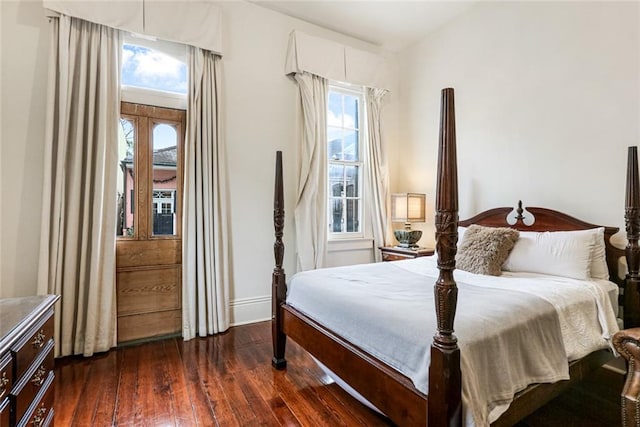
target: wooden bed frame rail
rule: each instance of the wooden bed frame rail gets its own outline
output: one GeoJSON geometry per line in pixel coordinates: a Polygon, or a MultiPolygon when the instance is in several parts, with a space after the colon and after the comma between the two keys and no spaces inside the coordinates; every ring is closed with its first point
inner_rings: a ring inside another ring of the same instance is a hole
{"type": "MultiPolygon", "coordinates": [[[[459,221],[454,100],[453,88],[442,89],[435,220],[439,275],[434,286],[437,327],[432,343],[429,373],[428,396],[417,391],[406,377],[285,303],[287,291],[285,273],[282,267],[284,252],[283,236],[284,212],[282,153],[277,151],[274,199],[275,265],[272,277],[272,310],[273,366],[277,369],[286,369],[285,350],[288,335],[399,425],[462,426],[460,353],[454,329],[458,290],[454,277],[458,225],[480,224],[490,226],[508,226],[521,230],[542,231],[580,230],[598,227],[553,210],[541,208],[525,208],[536,219],[533,225],[524,223],[522,203],[518,205],[515,224],[507,224],[507,218],[513,208],[498,208],[483,212],[468,220],[459,221]]],[[[630,146],[625,219],[628,243],[626,254],[629,272],[624,281],[617,276],[618,259],[626,252],[612,246],[609,238],[619,230],[614,227],[605,227],[605,242],[607,246],[607,263],[612,281],[616,281],[624,290],[624,313],[625,327],[640,327],[640,296],[637,289],[640,279],[640,189],[636,148],[630,146]]],[[[511,425],[549,401],[572,383],[579,380],[612,357],[610,352],[601,350],[570,364],[571,380],[550,384],[536,384],[517,394],[509,410],[493,424],[498,425],[511,425]]],[[[624,420],[633,420],[640,427],[640,328],[618,332],[614,339],[616,348],[629,362],[629,374],[623,398],[624,420]]]]}

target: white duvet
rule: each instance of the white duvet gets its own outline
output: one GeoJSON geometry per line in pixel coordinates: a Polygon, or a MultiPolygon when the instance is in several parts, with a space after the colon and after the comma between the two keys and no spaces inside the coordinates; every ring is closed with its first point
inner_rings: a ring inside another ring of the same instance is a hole
{"type": "MultiPolygon", "coordinates": [[[[461,352],[462,394],[465,424],[483,426],[495,421],[508,407],[516,392],[532,383],[553,382],[568,378],[568,361],[580,358],[595,350],[607,347],[611,336],[619,329],[616,322],[617,285],[604,280],[586,281],[527,273],[504,273],[499,277],[476,275],[456,269],[455,276],[459,288],[455,330],[461,352]]],[[[422,257],[412,260],[351,266],[302,272],[293,276],[288,287],[287,303],[383,361],[411,379],[418,390],[428,395],[429,350],[436,327],[433,288],[438,272],[435,257],[422,257]]]]}

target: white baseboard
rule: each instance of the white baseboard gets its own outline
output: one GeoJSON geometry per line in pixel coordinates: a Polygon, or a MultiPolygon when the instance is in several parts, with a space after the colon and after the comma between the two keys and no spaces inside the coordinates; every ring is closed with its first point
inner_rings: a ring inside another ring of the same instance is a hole
{"type": "Polygon", "coordinates": [[[266,296],[243,298],[230,301],[230,326],[235,326],[269,320],[271,319],[271,295],[266,296]]]}

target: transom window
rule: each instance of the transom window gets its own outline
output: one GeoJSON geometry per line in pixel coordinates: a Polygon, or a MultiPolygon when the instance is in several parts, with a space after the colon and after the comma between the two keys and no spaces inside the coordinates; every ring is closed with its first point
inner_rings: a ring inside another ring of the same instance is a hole
{"type": "Polygon", "coordinates": [[[361,118],[362,102],[362,91],[339,86],[331,85],[328,92],[327,131],[328,181],[328,212],[329,238],[363,237],[362,210],[362,179],[363,175],[361,118]]]}
{"type": "Polygon", "coordinates": [[[187,94],[187,66],[185,61],[157,49],[128,42],[124,42],[122,52],[122,85],[132,87],[183,94],[187,94]]]}

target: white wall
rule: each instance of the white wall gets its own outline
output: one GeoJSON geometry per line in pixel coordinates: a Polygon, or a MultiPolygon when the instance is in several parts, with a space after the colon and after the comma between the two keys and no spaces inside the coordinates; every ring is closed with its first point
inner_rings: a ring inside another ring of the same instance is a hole
{"type": "MultiPolygon", "coordinates": [[[[298,103],[297,87],[284,73],[286,48],[290,31],[296,29],[370,51],[376,51],[372,46],[245,2],[220,2],[223,12],[225,53],[223,59],[225,90],[224,111],[230,172],[230,185],[232,216],[234,278],[235,286],[232,297],[233,321],[238,323],[270,317],[270,278],[274,263],[272,248],[274,237],[272,217],[275,150],[282,149],[284,158],[286,223],[285,230],[285,268],[290,276],[295,268],[295,246],[293,216],[296,187],[297,129],[295,125],[298,103]]],[[[331,252],[327,261],[332,265],[363,262],[369,262],[372,258],[371,242],[367,249],[331,252]]],[[[387,140],[392,140],[395,128],[397,96],[394,92],[385,108],[387,140]]]]}
{"type": "Polygon", "coordinates": [[[425,191],[429,196],[430,214],[423,243],[433,242],[433,215],[439,116],[440,90],[445,87],[455,87],[458,152],[458,166],[461,219],[491,207],[515,205],[520,198],[525,205],[550,207],[594,223],[624,227],[625,170],[627,146],[640,143],[640,4],[636,2],[488,2],[479,4],[418,44],[399,54],[400,86],[400,136],[407,166],[396,175],[395,185],[413,191],[425,191]]]}
{"type": "MultiPolygon", "coordinates": [[[[297,130],[295,124],[298,105],[297,87],[284,73],[284,64],[289,32],[295,29],[374,52],[375,47],[246,2],[219,2],[223,15],[224,55],[223,60],[223,120],[227,146],[232,222],[232,273],[235,286],[232,290],[232,323],[243,323],[270,317],[270,280],[273,267],[273,249],[274,234],[272,220],[275,150],[283,150],[286,188],[285,267],[290,275],[294,270],[293,206],[296,188],[296,152],[297,130]]],[[[44,123],[44,99],[47,73],[48,27],[39,1],[6,2],[2,1],[2,204],[6,208],[1,210],[2,285],[0,297],[35,294],[41,208],[44,123]]],[[[386,104],[383,130],[389,141],[394,140],[397,111],[397,90],[391,81],[392,92],[386,104]]],[[[330,253],[331,264],[366,262],[372,259],[372,249],[330,253]]]]}
{"type": "Polygon", "coordinates": [[[2,1],[0,5],[1,24],[0,41],[0,113],[0,220],[0,297],[34,295],[36,287],[42,199],[44,122],[48,54],[49,48],[48,25],[43,13],[41,1],[24,1],[20,2],[2,1]]]}

